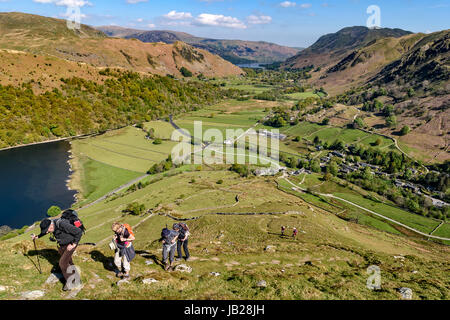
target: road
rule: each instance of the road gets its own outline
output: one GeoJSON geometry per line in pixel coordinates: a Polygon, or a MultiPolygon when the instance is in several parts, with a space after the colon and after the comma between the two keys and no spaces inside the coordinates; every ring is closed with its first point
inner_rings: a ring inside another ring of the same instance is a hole
{"type": "Polygon", "coordinates": [[[146,174],[133,180],[117,188],[105,195],[89,204],[78,209],[77,210],[87,209],[88,208],[104,200],[108,197],[125,188],[129,187],[134,184],[145,178],[149,176],[150,175],[146,174]]]}
{"type": "MultiPolygon", "coordinates": [[[[391,222],[423,236],[430,238],[448,241],[450,241],[450,238],[446,238],[442,237],[434,236],[430,234],[424,233],[420,231],[399,222],[371,210],[365,208],[359,205],[342,198],[335,196],[331,194],[326,194],[316,193],[319,195],[336,199],[345,202],[374,215],[391,222]]],[[[287,182],[293,186],[293,190],[297,190],[306,191],[306,189],[300,187],[295,184],[289,180],[285,176],[281,177],[287,182]]]]}

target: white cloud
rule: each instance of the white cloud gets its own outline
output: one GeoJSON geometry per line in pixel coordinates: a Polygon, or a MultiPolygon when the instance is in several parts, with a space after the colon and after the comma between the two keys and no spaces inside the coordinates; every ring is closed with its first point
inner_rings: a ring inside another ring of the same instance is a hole
{"type": "Polygon", "coordinates": [[[167,14],[163,16],[166,18],[172,20],[181,20],[190,19],[192,18],[192,14],[188,12],[178,12],[175,10],[171,11],[167,14]]]}
{"type": "Polygon", "coordinates": [[[137,21],[137,22],[141,22],[139,23],[143,22],[143,19],[142,18],[138,18],[137,21]]]}
{"type": "Polygon", "coordinates": [[[84,0],[32,0],[37,3],[50,4],[54,4],[58,6],[77,7],[83,7],[87,5],[90,6],[93,4],[88,1],[84,0]]]}
{"type": "Polygon", "coordinates": [[[147,27],[151,28],[155,28],[156,26],[157,25],[150,23],[152,24],[148,24],[147,27]]]}
{"type": "Polygon", "coordinates": [[[272,22],[272,17],[268,16],[260,15],[249,15],[251,16],[247,17],[247,20],[249,24],[268,24],[272,22]]]}
{"type": "Polygon", "coordinates": [[[285,1],[283,2],[282,3],[281,1],[280,6],[286,8],[291,7],[295,7],[297,4],[295,2],[285,1]]]}
{"type": "Polygon", "coordinates": [[[205,26],[212,26],[232,28],[241,29],[246,29],[247,27],[245,24],[238,19],[230,16],[218,15],[212,14],[202,13],[195,19],[195,23],[198,25],[205,26]]]}
{"type": "Polygon", "coordinates": [[[301,4],[300,7],[305,9],[308,8],[312,7],[312,4],[307,3],[305,4],[301,4]]]}

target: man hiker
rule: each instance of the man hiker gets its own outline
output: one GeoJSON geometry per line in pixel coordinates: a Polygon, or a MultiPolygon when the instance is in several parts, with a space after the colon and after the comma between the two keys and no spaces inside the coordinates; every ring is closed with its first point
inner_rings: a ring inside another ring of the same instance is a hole
{"type": "Polygon", "coordinates": [[[182,260],[182,247],[185,253],[185,257],[186,261],[190,261],[190,256],[188,248],[188,238],[190,234],[189,229],[187,225],[183,223],[173,224],[173,229],[177,232],[179,233],[177,244],[177,251],[178,255],[177,260],[178,261],[182,260]]]}
{"type": "Polygon", "coordinates": [[[164,268],[167,272],[169,269],[173,269],[173,263],[175,255],[175,250],[177,243],[177,241],[179,234],[177,231],[173,230],[169,230],[168,228],[164,228],[162,231],[161,235],[163,246],[163,262],[165,266],[164,268]]]}
{"type": "Polygon", "coordinates": [[[281,236],[285,236],[284,235],[286,228],[285,226],[281,226],[281,236]]]}
{"type": "Polygon", "coordinates": [[[59,266],[66,281],[63,290],[65,291],[69,291],[77,288],[72,288],[71,284],[68,283],[69,277],[73,275],[76,271],[70,272],[69,274],[69,267],[74,265],[72,257],[82,237],[84,228],[80,220],[76,220],[72,214],[74,213],[77,218],[75,211],[65,211],[61,218],[53,220],[48,219],[44,219],[40,224],[41,233],[37,236],[33,234],[31,236],[33,240],[41,238],[49,233],[53,233],[58,245],[58,251],[60,255],[59,266]]]}
{"type": "Polygon", "coordinates": [[[135,236],[130,225],[126,224],[122,224],[115,222],[112,226],[112,230],[114,233],[114,239],[113,239],[115,251],[114,263],[117,268],[116,276],[123,279],[123,278],[128,279],[130,276],[131,262],[135,257],[135,251],[131,241],[135,241],[135,236]]]}

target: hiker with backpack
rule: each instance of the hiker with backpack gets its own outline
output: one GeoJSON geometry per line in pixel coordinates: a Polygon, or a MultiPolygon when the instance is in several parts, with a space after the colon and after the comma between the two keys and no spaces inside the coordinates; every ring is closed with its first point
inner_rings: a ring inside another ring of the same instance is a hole
{"type": "Polygon", "coordinates": [[[175,249],[176,247],[179,234],[178,232],[174,230],[169,230],[167,227],[162,230],[161,237],[161,238],[163,245],[163,262],[165,266],[163,270],[168,271],[169,269],[173,269],[173,263],[175,255],[175,249]]]}
{"type": "Polygon", "coordinates": [[[48,219],[44,219],[40,224],[41,233],[37,236],[33,234],[31,236],[33,241],[37,239],[41,238],[49,233],[52,233],[58,245],[58,251],[60,255],[59,265],[66,281],[63,290],[68,291],[75,289],[68,283],[69,277],[73,275],[76,271],[69,273],[69,268],[74,265],[72,257],[78,245],[85,230],[82,222],[78,218],[76,211],[72,210],[65,210],[62,215],[61,218],[52,220],[48,219]]]}
{"type": "Polygon", "coordinates": [[[292,237],[295,239],[296,238],[298,233],[298,229],[294,227],[293,229],[293,233],[292,237]]]}
{"type": "Polygon", "coordinates": [[[112,230],[114,233],[114,238],[112,242],[111,248],[115,250],[114,262],[116,266],[118,271],[116,274],[117,277],[122,278],[128,279],[130,276],[131,262],[136,256],[134,248],[132,243],[135,239],[135,236],[130,225],[126,224],[122,224],[115,222],[112,226],[112,230]]]}
{"type": "Polygon", "coordinates": [[[190,235],[188,226],[184,223],[177,223],[173,225],[173,229],[177,232],[179,233],[179,235],[177,243],[177,251],[178,255],[177,260],[178,261],[182,260],[182,248],[184,249],[186,262],[190,260],[190,256],[188,248],[188,239],[189,235],[190,235]]]}

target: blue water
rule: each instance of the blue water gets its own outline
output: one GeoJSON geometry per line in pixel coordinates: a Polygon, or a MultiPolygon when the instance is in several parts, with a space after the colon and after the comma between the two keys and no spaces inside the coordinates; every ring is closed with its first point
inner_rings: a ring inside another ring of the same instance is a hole
{"type": "Polygon", "coordinates": [[[248,68],[257,69],[262,68],[260,69],[265,69],[265,65],[264,64],[256,63],[253,63],[249,64],[239,64],[236,66],[243,68],[248,68]]]}
{"type": "Polygon", "coordinates": [[[7,225],[13,228],[20,228],[25,225],[29,225],[46,217],[46,212],[50,206],[56,205],[62,208],[69,208],[73,203],[76,192],[68,190],[66,182],[70,174],[70,168],[68,164],[70,145],[67,141],[56,142],[0,151],[0,226],[7,225]]]}

